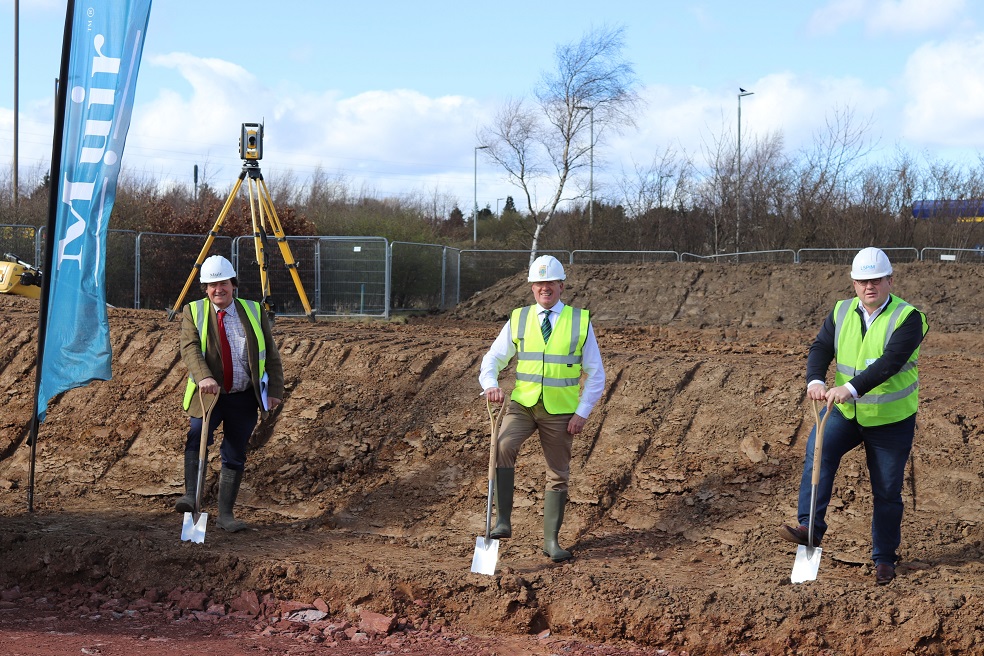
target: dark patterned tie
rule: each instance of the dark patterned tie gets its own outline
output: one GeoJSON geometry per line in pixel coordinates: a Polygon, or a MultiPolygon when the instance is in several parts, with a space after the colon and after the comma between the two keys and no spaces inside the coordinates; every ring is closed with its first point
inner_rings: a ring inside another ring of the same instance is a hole
{"type": "Polygon", "coordinates": [[[223,384],[226,392],[230,392],[233,382],[233,369],[231,349],[227,336],[225,328],[224,319],[226,312],[225,310],[219,310],[217,314],[218,324],[218,330],[223,368],[224,382],[223,384]]]}
{"type": "Polygon", "coordinates": [[[552,331],[552,327],[550,321],[550,311],[548,310],[543,312],[543,320],[541,324],[541,331],[543,338],[545,344],[549,339],[552,331]]]}

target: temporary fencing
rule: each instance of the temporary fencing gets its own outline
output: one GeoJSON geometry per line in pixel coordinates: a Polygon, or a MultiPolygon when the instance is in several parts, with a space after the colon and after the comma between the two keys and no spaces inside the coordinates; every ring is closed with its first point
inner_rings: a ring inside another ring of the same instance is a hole
{"type": "MultiPolygon", "coordinates": [[[[392,312],[426,312],[447,310],[502,279],[527,270],[532,257],[529,250],[483,250],[389,240],[382,237],[320,236],[291,236],[286,238],[303,288],[316,315],[332,317],[359,316],[388,318],[392,312]]],[[[107,302],[114,306],[168,311],[175,302],[194,267],[204,241],[204,236],[110,230],[107,239],[107,302]]],[[[540,250],[536,254],[551,254],[567,264],[582,266],[686,262],[711,264],[748,263],[801,264],[849,264],[859,248],[806,248],[705,255],[672,251],[540,250]]],[[[227,255],[237,270],[241,296],[255,300],[263,297],[253,235],[230,237],[215,235],[209,254],[227,255]]],[[[305,312],[275,238],[263,245],[273,305],[278,316],[304,316],[305,312]]],[[[882,247],[894,263],[921,262],[984,263],[984,249],[933,247],[882,247]]],[[[44,246],[44,229],[25,225],[0,225],[0,254],[9,253],[38,266],[44,246]]],[[[197,298],[197,280],[189,298],[197,298]]]]}

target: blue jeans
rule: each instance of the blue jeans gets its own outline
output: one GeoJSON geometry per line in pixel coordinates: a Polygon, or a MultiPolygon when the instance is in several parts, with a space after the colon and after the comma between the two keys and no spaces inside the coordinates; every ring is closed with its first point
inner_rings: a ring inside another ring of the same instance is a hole
{"type": "MultiPolygon", "coordinates": [[[[221,422],[223,429],[223,439],[220,449],[222,467],[243,472],[245,466],[248,443],[258,420],[258,405],[253,389],[249,387],[246,391],[220,395],[211,413],[207,444],[212,446],[214,432],[221,422]]],[[[198,453],[203,422],[203,418],[192,417],[190,421],[190,429],[187,435],[185,450],[198,453]]]]}
{"type": "MultiPolygon", "coordinates": [[[[901,540],[901,524],[903,512],[902,491],[905,465],[912,447],[916,415],[895,423],[873,427],[860,426],[856,420],[847,420],[835,406],[825,428],[815,511],[814,534],[822,537],[826,530],[825,513],[831,497],[834,478],[843,456],[856,447],[863,444],[873,494],[872,539],[872,558],[875,564],[888,563],[894,565],[898,558],[897,550],[901,540]]],[[[809,519],[816,426],[808,438],[798,503],[798,518],[800,525],[807,526],[809,519]]]]}

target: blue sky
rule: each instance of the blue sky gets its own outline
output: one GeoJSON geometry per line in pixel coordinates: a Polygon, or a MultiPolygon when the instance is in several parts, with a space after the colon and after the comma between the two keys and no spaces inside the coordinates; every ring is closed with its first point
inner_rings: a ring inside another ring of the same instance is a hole
{"type": "MultiPolygon", "coordinates": [[[[923,158],[975,164],[984,147],[984,3],[967,0],[820,0],[815,2],[706,0],[693,2],[628,0],[544,2],[501,0],[497,3],[295,0],[274,3],[249,0],[156,0],[152,10],[123,165],[128,170],[191,186],[193,165],[217,189],[228,190],[239,174],[238,137],[241,123],[266,121],[263,173],[270,183],[290,171],[302,184],[317,167],[379,197],[447,195],[468,212],[476,186],[479,206],[497,207],[506,195],[518,195],[489,161],[475,158],[476,133],[507,99],[527,96],[544,71],[553,69],[556,46],[577,41],[591,28],[625,26],[625,57],[633,63],[646,104],[637,117],[637,128],[597,146],[595,178],[600,197],[621,173],[673,146],[699,160],[708,143],[735,130],[739,86],[756,93],[742,100],[743,141],[781,131],[788,151],[807,147],[834,112],[848,108],[870,123],[869,137],[878,145],[872,157],[889,157],[897,146],[923,158]]],[[[22,184],[46,167],[51,148],[54,82],[58,74],[65,1],[20,0],[20,176],[22,184]]],[[[0,168],[8,169],[13,157],[13,0],[0,0],[0,33],[6,46],[0,54],[0,168]]]]}

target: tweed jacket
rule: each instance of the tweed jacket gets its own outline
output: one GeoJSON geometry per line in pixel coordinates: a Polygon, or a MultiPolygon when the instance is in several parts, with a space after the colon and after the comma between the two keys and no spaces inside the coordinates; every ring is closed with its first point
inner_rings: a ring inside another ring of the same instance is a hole
{"type": "MultiPolygon", "coordinates": [[[[216,308],[209,301],[209,314],[206,321],[207,336],[205,354],[201,348],[201,337],[192,317],[190,303],[183,307],[180,337],[180,349],[181,357],[192,379],[197,382],[210,376],[221,383],[223,370],[218,340],[216,308]]],[[[284,399],[284,378],[281,357],[271,333],[270,323],[266,311],[261,308],[260,321],[266,345],[266,360],[265,369],[268,376],[268,397],[284,399]]],[[[253,391],[261,408],[261,416],[266,419],[267,413],[262,410],[258,372],[259,351],[258,342],[246,316],[246,311],[236,298],[238,318],[243,322],[246,336],[249,368],[253,386],[253,391]]],[[[188,414],[194,417],[201,417],[203,413],[197,393],[192,398],[188,414]]]]}

